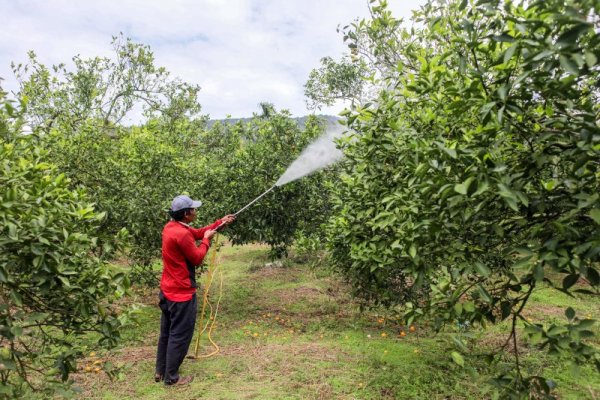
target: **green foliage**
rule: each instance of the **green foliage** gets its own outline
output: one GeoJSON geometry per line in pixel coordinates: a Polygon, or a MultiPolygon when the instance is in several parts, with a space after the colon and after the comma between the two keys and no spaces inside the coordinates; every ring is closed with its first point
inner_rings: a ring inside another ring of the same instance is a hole
{"type": "MultiPolygon", "coordinates": [[[[302,231],[297,231],[294,242],[294,261],[300,263],[307,264],[313,269],[326,265],[326,262],[328,254],[326,251],[326,242],[314,232],[309,232],[308,234],[302,231]]],[[[324,232],[320,228],[318,232],[324,232]]]]}
{"type": "MultiPolygon", "coordinates": [[[[166,69],[154,66],[154,56],[148,47],[117,37],[112,40],[115,52],[114,58],[75,59],[74,71],[68,71],[64,65],[54,66],[51,71],[37,61],[32,53],[29,65],[14,67],[21,84],[21,95],[28,99],[27,118],[36,132],[42,132],[43,146],[49,150],[51,159],[69,179],[73,188],[84,187],[106,217],[99,226],[101,236],[111,237],[124,228],[128,230],[131,243],[127,255],[135,265],[133,279],[153,285],[158,281],[150,266],[151,260],[160,254],[160,238],[162,226],[167,219],[165,210],[173,197],[183,192],[194,193],[197,186],[195,177],[203,168],[203,158],[190,157],[198,130],[203,126],[204,119],[191,119],[200,109],[196,96],[199,88],[170,78],[166,69]],[[140,127],[124,127],[120,122],[141,104],[144,108],[144,113],[148,120],[140,127]]],[[[99,242],[100,251],[110,250],[109,243],[99,242]]]]}
{"type": "Polygon", "coordinates": [[[73,57],[74,71],[68,70],[65,64],[55,65],[49,68],[39,62],[33,50],[29,54],[29,62],[24,65],[12,65],[15,74],[21,85],[20,95],[28,101],[27,120],[35,128],[48,132],[54,127],[60,128],[64,135],[76,132],[81,125],[93,123],[96,128],[101,128],[108,133],[137,107],[142,109],[147,117],[160,115],[172,124],[182,117],[196,115],[200,109],[197,100],[198,86],[187,84],[171,78],[165,68],[154,66],[154,56],[149,46],[135,43],[120,35],[113,38],[114,57],[97,57],[83,60],[80,56],[73,57]]]}
{"type": "MultiPolygon", "coordinates": [[[[13,67],[21,83],[21,95],[29,99],[27,117],[35,131],[45,133],[42,138],[52,160],[70,180],[72,187],[84,187],[106,216],[99,228],[102,236],[110,237],[124,228],[128,230],[131,243],[127,255],[135,263],[133,280],[153,285],[158,281],[151,267],[151,260],[160,254],[160,237],[170,200],[178,194],[185,193],[201,198],[205,205],[200,211],[201,221],[207,223],[237,210],[274,184],[279,176],[309,142],[323,132],[323,125],[314,118],[308,120],[305,129],[300,129],[287,112],[278,113],[271,103],[260,103],[262,113],[249,123],[232,126],[217,124],[207,130],[204,118],[195,118],[200,108],[195,97],[199,88],[171,79],[165,69],[154,66],[154,57],[149,48],[119,37],[114,39],[115,58],[75,59],[74,71],[68,71],[64,65],[55,66],[51,70],[39,63],[32,53],[29,65],[13,67]],[[145,117],[151,117],[139,127],[124,127],[121,121],[140,103],[145,104],[145,117]]],[[[320,175],[280,188],[243,216],[229,231],[234,243],[261,241],[271,245],[273,258],[285,255],[297,229],[303,226],[313,230],[326,219],[328,208],[324,176],[320,175]]],[[[99,249],[105,250],[106,243],[99,243],[99,249]]]]}
{"type": "MultiPolygon", "coordinates": [[[[517,344],[517,326],[533,290],[544,283],[568,294],[598,295],[600,250],[600,196],[600,129],[598,121],[600,37],[597,1],[502,2],[431,1],[414,15],[423,28],[403,29],[382,4],[374,8],[373,20],[356,23],[349,41],[375,55],[394,61],[383,77],[384,87],[376,101],[348,114],[348,124],[356,133],[342,143],[347,159],[341,185],[336,187],[336,217],[331,224],[331,250],[336,266],[349,278],[359,295],[390,305],[405,304],[409,321],[429,314],[438,329],[455,320],[481,325],[508,319],[513,326],[508,342],[517,344]],[[405,301],[419,291],[416,301],[405,301]],[[409,285],[413,290],[393,291],[409,285]]],[[[593,362],[600,369],[598,350],[588,344],[593,320],[579,319],[569,310],[567,323],[550,326],[527,326],[525,334],[551,352],[568,353],[574,363],[593,362]]],[[[514,369],[498,379],[501,395],[516,398],[530,391],[551,398],[551,389],[541,377],[527,377],[520,367],[518,350],[514,369]]],[[[457,364],[468,364],[458,351],[452,357],[457,364]]]]}
{"type": "Polygon", "coordinates": [[[410,58],[405,56],[405,52],[409,51],[416,36],[414,30],[408,31],[400,29],[402,21],[395,19],[387,8],[387,1],[369,1],[368,6],[373,20],[357,20],[337,30],[343,35],[343,41],[347,45],[349,54],[345,55],[337,62],[330,57],[322,57],[320,68],[312,70],[304,87],[308,107],[312,109],[319,109],[323,106],[330,106],[339,100],[349,101],[351,109],[377,96],[378,91],[385,87],[384,79],[388,79],[399,75],[397,68],[398,63],[402,63],[403,68],[415,70],[415,66],[410,58]]]}
{"type": "Polygon", "coordinates": [[[353,102],[360,100],[363,95],[363,89],[365,82],[363,78],[367,75],[367,71],[363,64],[349,61],[343,58],[339,63],[328,57],[321,58],[321,68],[312,70],[305,85],[305,95],[307,98],[307,104],[310,109],[320,109],[323,105],[330,106],[334,104],[336,100],[349,100],[353,102]]]}
{"type": "MultiPolygon", "coordinates": [[[[161,230],[167,218],[165,211],[169,206],[172,198],[183,192],[195,193],[198,183],[194,177],[203,169],[204,161],[203,157],[192,157],[189,153],[193,143],[190,124],[179,124],[179,135],[175,136],[156,121],[151,121],[142,127],[120,128],[111,137],[100,133],[92,126],[83,128],[76,134],[65,136],[58,130],[45,138],[45,144],[54,151],[53,158],[72,179],[74,186],[84,186],[96,201],[98,208],[106,212],[107,216],[101,227],[102,231],[112,234],[125,227],[129,232],[131,245],[128,254],[133,262],[146,268],[155,256],[160,255],[161,230]]],[[[152,277],[142,274],[141,279],[156,282],[152,277]]]]}
{"type": "MultiPolygon", "coordinates": [[[[246,124],[227,125],[217,124],[203,134],[198,152],[208,157],[201,190],[209,215],[207,221],[240,209],[271,187],[300,153],[303,148],[324,131],[323,123],[314,117],[308,119],[303,131],[287,112],[276,112],[272,107],[263,108],[263,114],[254,118],[246,124]]],[[[328,191],[325,185],[327,173],[321,173],[278,187],[240,215],[235,223],[226,229],[234,244],[261,242],[271,245],[271,258],[278,258],[287,255],[287,249],[293,241],[297,230],[316,231],[329,214],[328,191]]]]}
{"type": "MultiPolygon", "coordinates": [[[[72,190],[66,177],[51,163],[38,135],[24,133],[21,107],[17,108],[2,98],[0,102],[0,157],[2,164],[0,171],[0,294],[0,397],[8,399],[23,396],[31,390],[42,391],[47,396],[64,391],[69,374],[75,370],[76,344],[72,335],[87,332],[97,332],[100,345],[115,346],[120,334],[119,330],[127,320],[127,314],[122,312],[119,316],[111,303],[125,293],[130,282],[123,273],[113,273],[97,253],[98,230],[105,215],[96,211],[83,190],[72,190]]],[[[120,232],[121,240],[127,232],[120,232]]]]}

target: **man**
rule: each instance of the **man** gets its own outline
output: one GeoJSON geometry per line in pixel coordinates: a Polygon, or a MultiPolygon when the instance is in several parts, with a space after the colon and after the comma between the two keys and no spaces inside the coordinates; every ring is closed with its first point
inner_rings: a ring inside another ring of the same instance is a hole
{"type": "Polygon", "coordinates": [[[171,219],[165,226],[162,233],[162,249],[163,269],[160,286],[159,303],[162,313],[157,355],[155,381],[164,381],[165,385],[180,385],[187,384],[192,381],[193,376],[179,377],[179,368],[187,353],[194,332],[197,310],[195,267],[201,264],[209,248],[211,239],[215,234],[217,229],[230,223],[236,218],[232,215],[228,215],[210,225],[198,229],[192,228],[189,224],[196,219],[196,210],[202,203],[184,195],[180,195],[174,198],[169,212],[171,219]],[[199,245],[195,245],[197,240],[201,241],[199,245]]]}

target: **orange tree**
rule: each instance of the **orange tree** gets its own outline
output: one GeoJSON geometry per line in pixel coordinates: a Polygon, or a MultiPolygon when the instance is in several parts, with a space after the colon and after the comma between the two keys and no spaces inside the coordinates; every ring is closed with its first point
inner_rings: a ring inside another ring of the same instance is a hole
{"type": "MultiPolygon", "coordinates": [[[[51,159],[70,180],[71,187],[84,187],[106,217],[98,229],[108,237],[124,228],[128,230],[131,245],[127,254],[135,263],[133,281],[155,284],[157,280],[150,263],[160,254],[160,234],[167,217],[165,211],[174,195],[186,192],[203,200],[205,204],[200,214],[203,219],[215,218],[239,209],[272,185],[306,145],[323,131],[323,124],[310,117],[302,129],[286,112],[276,112],[272,104],[262,103],[262,113],[249,121],[232,126],[219,124],[206,129],[206,118],[199,115],[200,106],[197,102],[198,87],[173,80],[164,69],[155,66],[153,54],[148,47],[115,37],[113,58],[75,58],[73,71],[61,65],[50,68],[40,64],[32,52],[28,65],[13,67],[21,83],[21,95],[28,99],[27,120],[40,135],[51,159]],[[144,121],[140,126],[126,127],[122,122],[136,104],[144,107],[144,121]]],[[[326,200],[322,177],[316,176],[288,185],[276,191],[259,205],[248,211],[228,230],[234,243],[261,241],[271,245],[274,257],[284,256],[297,230],[305,226],[314,231],[325,218],[326,200]]],[[[98,242],[100,251],[108,243],[98,242]]]]}
{"type": "MultiPolygon", "coordinates": [[[[206,213],[202,215],[209,219],[236,212],[272,186],[307,145],[325,131],[325,124],[316,117],[309,117],[302,127],[286,111],[276,112],[271,105],[263,104],[263,113],[245,122],[241,121],[232,125],[217,123],[202,135],[197,151],[207,157],[208,168],[198,173],[202,196],[206,201],[206,213]]],[[[237,221],[226,230],[234,245],[260,241],[271,246],[271,258],[279,258],[285,256],[298,231],[317,233],[329,214],[329,190],[326,185],[330,172],[312,175],[277,188],[251,207],[240,214],[237,221]]]]}
{"type": "MultiPolygon", "coordinates": [[[[388,12],[385,2],[373,7],[373,18],[352,24],[346,36],[350,48],[366,49],[388,67],[382,69],[379,97],[347,114],[348,124],[356,132],[341,144],[348,159],[334,198],[336,214],[330,225],[330,242],[334,264],[352,281],[358,294],[389,305],[404,304],[409,321],[428,315],[437,329],[456,320],[482,326],[507,319],[512,327],[503,349],[510,345],[514,348],[514,366],[498,372],[495,382],[502,397],[520,397],[530,392],[551,398],[551,385],[543,377],[529,376],[521,367],[517,336],[522,334],[553,354],[567,355],[575,364],[594,363],[600,370],[600,354],[589,342],[594,321],[577,315],[573,308],[566,308],[564,322],[547,325],[529,322],[522,316],[533,291],[544,284],[570,295],[598,296],[600,249],[600,139],[599,114],[600,2],[589,0],[574,2],[558,0],[511,2],[486,0],[476,1],[430,1],[414,15],[418,24],[408,30],[388,12]],[[417,301],[407,301],[407,295],[425,287],[429,291],[417,301]]],[[[457,337],[453,361],[464,366],[468,347],[457,337]]]]}
{"type": "MultiPolygon", "coordinates": [[[[74,68],[68,69],[64,64],[47,68],[31,52],[28,64],[15,66],[14,70],[21,84],[20,95],[27,99],[28,105],[25,116],[28,122],[40,136],[50,158],[70,180],[70,187],[84,188],[106,216],[99,228],[103,236],[110,237],[125,227],[129,232],[130,245],[128,255],[134,264],[134,281],[156,284],[155,274],[151,270],[151,262],[160,252],[160,234],[167,217],[163,209],[176,194],[186,191],[194,194],[196,172],[202,169],[203,157],[192,157],[193,139],[205,119],[197,115],[200,109],[196,96],[199,88],[173,79],[165,69],[154,65],[154,57],[148,46],[135,43],[121,36],[113,39],[114,57],[74,58],[74,68]],[[141,126],[124,126],[123,121],[137,107],[143,109],[141,126]]],[[[98,248],[102,250],[110,244],[99,241],[98,248]]]]}
{"type": "MultiPolygon", "coordinates": [[[[84,191],[70,189],[69,180],[49,161],[48,152],[41,147],[41,139],[36,133],[24,134],[21,108],[4,100],[4,93],[0,93],[0,187],[0,336],[0,399],[33,398],[37,393],[46,398],[65,393],[68,388],[68,375],[76,369],[75,359],[81,352],[75,335],[91,332],[96,333],[101,344],[112,347],[119,338],[119,330],[127,320],[127,313],[118,314],[111,303],[125,293],[129,283],[125,274],[113,272],[97,252],[98,230],[105,216],[97,212],[84,191]]],[[[115,238],[103,241],[114,246],[115,238]]]]}

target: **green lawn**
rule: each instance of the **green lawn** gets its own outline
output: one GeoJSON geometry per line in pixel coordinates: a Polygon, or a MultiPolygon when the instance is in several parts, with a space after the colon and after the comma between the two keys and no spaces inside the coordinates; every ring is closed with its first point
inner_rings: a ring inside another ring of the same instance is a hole
{"type": "MultiPolygon", "coordinates": [[[[153,382],[154,361],[160,314],[156,304],[157,290],[137,290],[133,300],[142,304],[139,317],[140,325],[126,333],[121,348],[106,354],[95,354],[81,361],[79,372],[73,376],[81,398],[90,399],[429,399],[476,399],[489,398],[487,381],[491,376],[486,364],[475,358],[466,359],[467,368],[460,368],[451,361],[447,334],[436,334],[423,326],[416,326],[413,333],[374,311],[361,313],[345,285],[325,271],[291,263],[269,265],[264,246],[224,246],[219,254],[223,281],[222,291],[219,285],[219,274],[215,275],[210,300],[214,307],[222,294],[212,338],[220,350],[212,357],[185,360],[181,373],[195,375],[195,380],[185,388],[168,388],[153,382]],[[118,378],[112,382],[100,371],[95,371],[106,360],[121,368],[118,378]]],[[[533,348],[525,348],[523,365],[530,373],[543,374],[558,383],[557,395],[563,399],[600,399],[600,375],[589,367],[572,372],[568,360],[555,359],[533,348]]],[[[559,319],[565,305],[571,305],[577,312],[598,317],[598,303],[569,298],[549,289],[542,289],[535,293],[528,317],[537,321],[559,319]]],[[[503,342],[508,326],[498,325],[485,332],[472,331],[480,336],[484,347],[503,342]]],[[[200,356],[214,352],[205,333],[201,338],[200,356]]],[[[499,364],[498,368],[512,368],[508,360],[499,364]]],[[[194,353],[195,337],[189,352],[194,353]]]]}

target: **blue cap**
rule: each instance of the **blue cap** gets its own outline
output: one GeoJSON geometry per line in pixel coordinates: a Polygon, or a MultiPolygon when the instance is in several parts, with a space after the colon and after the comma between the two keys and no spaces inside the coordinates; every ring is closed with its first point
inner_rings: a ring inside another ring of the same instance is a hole
{"type": "Polygon", "coordinates": [[[197,208],[203,205],[201,201],[192,200],[189,196],[184,195],[176,196],[172,202],[171,211],[176,212],[184,209],[193,208],[197,208]]]}

